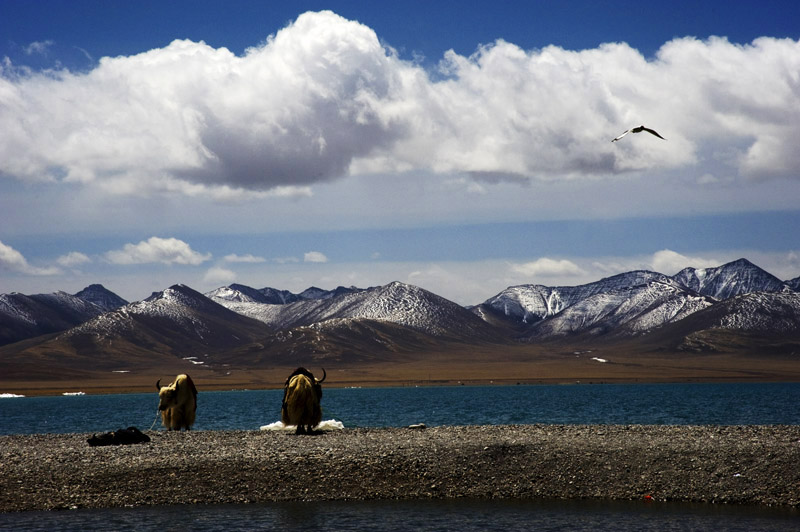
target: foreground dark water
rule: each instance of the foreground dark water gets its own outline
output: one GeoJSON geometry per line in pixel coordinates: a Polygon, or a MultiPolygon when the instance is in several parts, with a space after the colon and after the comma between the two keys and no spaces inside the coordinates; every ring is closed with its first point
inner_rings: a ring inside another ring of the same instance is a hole
{"type": "Polygon", "coordinates": [[[96,529],[121,531],[164,530],[243,531],[258,530],[457,531],[501,530],[506,531],[616,531],[620,532],[688,530],[741,531],[796,531],[800,513],[792,510],[767,508],[633,502],[587,501],[523,501],[447,500],[443,501],[386,501],[362,502],[282,503],[246,505],[167,507],[0,514],[0,528],[21,531],[79,531],[96,529]]]}
{"type": "MultiPolygon", "coordinates": [[[[342,389],[325,388],[322,402],[325,419],[336,419],[349,428],[399,426],[421,423],[430,425],[535,424],[647,424],[682,425],[708,424],[731,425],[800,423],[800,383],[745,384],[673,384],[474,386],[342,389]]],[[[10,398],[0,399],[0,434],[43,433],[84,433],[105,432],[129,426],[161,429],[160,419],[156,421],[157,393],[133,394],[10,398]]],[[[195,430],[254,430],[279,420],[282,390],[201,392],[198,397],[198,409],[195,430]]]]}

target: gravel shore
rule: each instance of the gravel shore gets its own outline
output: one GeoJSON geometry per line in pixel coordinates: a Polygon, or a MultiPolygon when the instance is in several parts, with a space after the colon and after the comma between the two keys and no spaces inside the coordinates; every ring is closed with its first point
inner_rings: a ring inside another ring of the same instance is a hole
{"type": "Polygon", "coordinates": [[[268,431],[238,431],[148,432],[150,443],[90,448],[87,442],[90,433],[0,436],[0,511],[14,511],[177,504],[208,504],[303,500],[338,500],[448,498],[563,498],[636,499],[790,506],[800,506],[800,426],[706,426],[527,425],[412,428],[345,429],[308,436],[268,431]]]}

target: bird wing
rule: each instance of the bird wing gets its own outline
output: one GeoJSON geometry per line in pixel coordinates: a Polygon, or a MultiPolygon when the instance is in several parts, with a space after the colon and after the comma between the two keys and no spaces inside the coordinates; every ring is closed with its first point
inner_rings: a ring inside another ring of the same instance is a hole
{"type": "Polygon", "coordinates": [[[658,133],[655,130],[645,127],[642,126],[642,130],[652,134],[653,135],[658,137],[659,138],[666,140],[664,137],[663,137],[658,133]]]}
{"type": "Polygon", "coordinates": [[[613,141],[610,142],[615,142],[619,140],[629,133],[630,131],[631,130],[627,130],[617,137],[611,140],[613,141]]]}

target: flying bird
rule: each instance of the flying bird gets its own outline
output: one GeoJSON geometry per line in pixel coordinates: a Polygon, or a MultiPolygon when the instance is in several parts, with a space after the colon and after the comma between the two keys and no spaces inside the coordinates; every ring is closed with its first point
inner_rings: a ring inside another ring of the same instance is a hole
{"type": "Polygon", "coordinates": [[[642,126],[635,127],[627,130],[617,137],[610,142],[615,142],[619,140],[629,133],[639,133],[645,131],[661,139],[667,140],[654,130],[641,125],[642,126]]]}

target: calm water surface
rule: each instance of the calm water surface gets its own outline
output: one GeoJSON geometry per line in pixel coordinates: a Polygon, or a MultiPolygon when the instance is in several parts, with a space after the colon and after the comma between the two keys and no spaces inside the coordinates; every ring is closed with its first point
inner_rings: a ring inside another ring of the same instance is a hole
{"type": "MultiPolygon", "coordinates": [[[[667,384],[472,386],[343,389],[325,388],[322,402],[325,419],[336,419],[348,427],[384,427],[424,423],[430,425],[527,424],[713,424],[728,425],[751,424],[800,424],[800,383],[771,383],[767,384],[667,384]]],[[[0,399],[0,434],[39,433],[83,433],[104,432],[130,426],[148,430],[156,420],[157,393],[136,394],[6,398],[0,399]]],[[[279,419],[282,390],[206,392],[198,394],[198,410],[195,430],[255,430],[279,419]]],[[[161,429],[160,418],[153,428],[161,429]]]]}
{"type": "Polygon", "coordinates": [[[407,501],[284,503],[244,505],[169,507],[0,514],[0,528],[22,531],[78,531],[98,529],[124,531],[159,530],[247,531],[256,530],[415,531],[594,531],[636,532],[653,531],[702,530],[751,532],[760,531],[796,531],[800,517],[797,511],[764,508],[679,504],[667,504],[597,501],[512,501],[450,500],[446,501],[407,501]]]}

